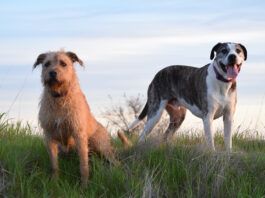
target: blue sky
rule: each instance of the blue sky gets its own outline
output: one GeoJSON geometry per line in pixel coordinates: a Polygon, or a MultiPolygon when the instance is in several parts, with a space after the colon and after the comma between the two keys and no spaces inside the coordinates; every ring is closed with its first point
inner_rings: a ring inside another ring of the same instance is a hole
{"type": "MultiPolygon", "coordinates": [[[[242,1],[238,0],[230,1],[226,0],[218,1],[203,0],[173,1],[116,1],[112,0],[106,1],[25,1],[12,0],[0,3],[0,95],[0,112],[8,112],[8,116],[16,120],[22,120],[37,124],[38,103],[42,88],[40,82],[40,69],[32,70],[32,66],[38,54],[46,51],[63,49],[75,52],[84,60],[86,68],[82,69],[77,65],[80,82],[95,115],[100,118],[100,111],[109,105],[108,95],[112,96],[114,102],[119,102],[123,94],[132,95],[142,94],[145,96],[148,85],[157,71],[166,66],[174,64],[194,65],[200,67],[210,62],[209,54],[213,45],[221,41],[229,41],[240,42],[247,47],[249,54],[249,59],[243,67],[238,80],[238,105],[235,123],[256,128],[256,122],[263,131],[265,114],[264,104],[265,66],[265,1],[242,1]]],[[[189,121],[200,122],[190,115],[185,125],[189,125],[189,121]]]]}

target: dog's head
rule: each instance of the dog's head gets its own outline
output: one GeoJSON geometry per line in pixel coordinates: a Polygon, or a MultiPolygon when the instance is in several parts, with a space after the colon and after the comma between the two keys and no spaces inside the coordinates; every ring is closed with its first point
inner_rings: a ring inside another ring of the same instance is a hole
{"type": "Polygon", "coordinates": [[[244,45],[243,45],[239,43],[232,43],[228,42],[230,43],[218,43],[213,47],[210,55],[210,59],[215,61],[218,71],[222,73],[220,74],[226,78],[226,79],[231,80],[235,80],[240,70],[243,63],[247,58],[247,51],[244,45]]]}
{"type": "Polygon", "coordinates": [[[71,83],[75,81],[76,77],[75,70],[73,64],[75,62],[79,62],[80,65],[83,65],[83,63],[78,57],[75,53],[71,52],[57,51],[59,52],[50,52],[41,54],[38,56],[36,61],[33,66],[33,69],[37,67],[37,65],[42,65],[42,80],[43,86],[47,87],[50,91],[52,95],[56,96],[60,96],[62,94],[66,93],[68,88],[71,83]]]}

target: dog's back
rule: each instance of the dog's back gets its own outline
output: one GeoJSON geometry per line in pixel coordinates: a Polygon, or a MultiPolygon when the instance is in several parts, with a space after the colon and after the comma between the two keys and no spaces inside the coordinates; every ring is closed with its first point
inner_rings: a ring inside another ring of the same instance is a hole
{"type": "Polygon", "coordinates": [[[190,66],[176,65],[166,67],[158,72],[150,84],[148,90],[148,98],[152,104],[156,100],[171,100],[173,99],[180,102],[181,99],[185,99],[189,104],[193,105],[195,104],[198,108],[202,109],[206,107],[205,101],[204,100],[206,96],[206,81],[207,71],[209,64],[203,67],[199,68],[194,67],[190,66]]]}

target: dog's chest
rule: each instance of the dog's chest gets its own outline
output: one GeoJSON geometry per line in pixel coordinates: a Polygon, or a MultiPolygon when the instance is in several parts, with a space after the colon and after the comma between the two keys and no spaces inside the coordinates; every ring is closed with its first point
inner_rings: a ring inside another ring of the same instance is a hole
{"type": "Polygon", "coordinates": [[[42,105],[39,114],[40,123],[45,130],[46,131],[55,135],[63,136],[66,134],[70,134],[72,130],[74,123],[75,117],[75,113],[72,112],[71,108],[68,107],[68,105],[59,105],[52,103],[54,104],[47,103],[49,104],[42,105]]]}
{"type": "Polygon", "coordinates": [[[231,94],[222,90],[218,88],[214,89],[210,89],[208,93],[209,99],[209,100],[213,100],[208,102],[212,102],[221,107],[223,107],[230,103],[231,99],[231,94]]]}
{"type": "Polygon", "coordinates": [[[221,82],[215,81],[216,82],[208,83],[207,84],[207,94],[208,112],[212,113],[214,114],[214,118],[217,118],[223,115],[225,109],[228,108],[233,108],[236,99],[235,96],[235,92],[231,92],[230,87],[232,86],[229,84],[225,84],[221,82]]]}
{"type": "Polygon", "coordinates": [[[60,139],[65,139],[73,134],[72,133],[74,127],[72,121],[65,115],[52,115],[54,116],[50,117],[54,119],[50,119],[50,123],[48,125],[50,129],[49,131],[54,138],[59,140],[60,139]]]}

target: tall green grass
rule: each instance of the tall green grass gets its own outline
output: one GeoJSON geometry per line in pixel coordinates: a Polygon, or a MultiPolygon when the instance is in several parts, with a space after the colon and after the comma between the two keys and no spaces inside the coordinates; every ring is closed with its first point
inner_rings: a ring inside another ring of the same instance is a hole
{"type": "Polygon", "coordinates": [[[117,157],[121,162],[120,166],[112,166],[96,156],[90,157],[91,172],[89,185],[85,188],[80,187],[79,163],[77,155],[73,152],[66,156],[60,156],[60,174],[59,179],[55,181],[50,179],[50,167],[48,155],[41,136],[34,135],[30,126],[23,126],[19,123],[13,124],[9,122],[1,114],[0,125],[0,197],[245,197],[265,197],[265,143],[263,139],[236,134],[233,138],[234,153],[228,155],[224,150],[222,134],[215,135],[215,141],[217,145],[217,152],[209,152],[203,148],[203,136],[199,134],[195,135],[178,135],[172,143],[167,145],[151,138],[147,143],[134,146],[125,151],[118,139],[112,140],[117,150],[117,157]]]}

